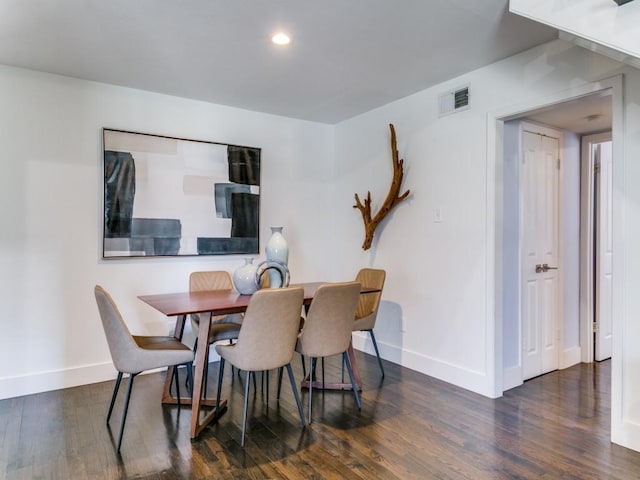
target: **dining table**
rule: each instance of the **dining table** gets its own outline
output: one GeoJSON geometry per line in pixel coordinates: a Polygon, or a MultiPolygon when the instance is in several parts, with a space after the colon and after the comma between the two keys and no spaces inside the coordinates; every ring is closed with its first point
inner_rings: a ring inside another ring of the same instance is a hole
{"type": "MultiPolygon", "coordinates": [[[[197,335],[199,345],[207,345],[212,317],[245,312],[252,295],[243,295],[232,289],[191,292],[165,293],[138,296],[140,300],[167,316],[176,318],[174,336],[177,340],[182,341],[187,314],[199,314],[200,318],[197,335]]],[[[216,399],[207,397],[204,390],[208,349],[199,347],[196,351],[192,396],[176,398],[171,392],[171,384],[175,367],[168,367],[162,397],[162,404],[182,404],[191,405],[192,412],[190,434],[192,439],[197,437],[207,425],[214,421],[225,411],[227,404],[226,400],[221,400],[219,404],[220,411],[216,411],[216,399]],[[212,410],[203,414],[203,408],[211,408],[212,410]]],[[[302,287],[304,291],[304,307],[308,309],[319,286],[327,282],[309,282],[307,283],[291,284],[290,287],[302,287]]],[[[313,388],[348,390],[352,388],[351,383],[338,382],[328,383],[315,381],[307,377],[302,382],[302,387],[309,387],[309,382],[313,381],[313,388]]],[[[350,343],[348,350],[355,382],[360,391],[362,383],[352,344],[350,343]]],[[[375,293],[381,290],[362,286],[361,294],[375,293]]]]}

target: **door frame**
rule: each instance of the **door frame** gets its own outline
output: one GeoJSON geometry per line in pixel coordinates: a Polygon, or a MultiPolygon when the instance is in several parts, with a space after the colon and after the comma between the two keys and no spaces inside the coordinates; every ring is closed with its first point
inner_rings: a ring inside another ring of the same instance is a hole
{"type": "MultiPolygon", "coordinates": [[[[504,121],[526,116],[527,112],[554,105],[610,89],[612,90],[612,131],[614,167],[614,202],[622,199],[624,183],[624,173],[621,167],[624,149],[623,118],[624,109],[623,96],[623,74],[567,89],[548,96],[531,99],[524,102],[488,112],[487,117],[487,169],[486,184],[487,206],[486,229],[486,291],[485,314],[487,330],[486,341],[486,354],[487,374],[489,382],[489,395],[494,398],[501,397],[504,391],[503,373],[503,316],[502,307],[503,297],[502,260],[504,247],[502,242],[503,220],[503,209],[502,205],[504,184],[503,172],[504,168],[503,144],[504,136],[504,121]]],[[[614,278],[614,288],[612,302],[612,313],[614,340],[613,349],[614,361],[612,365],[612,426],[612,433],[619,426],[621,411],[622,371],[615,359],[621,357],[620,329],[621,331],[625,291],[622,283],[623,275],[617,274],[614,278]]],[[[622,252],[621,243],[624,238],[624,217],[621,209],[614,212],[613,225],[614,249],[622,252]]],[[[614,257],[614,272],[622,272],[624,267],[621,254],[614,257]]]]}
{"type": "Polygon", "coordinates": [[[581,138],[581,181],[580,216],[580,267],[582,271],[580,277],[580,328],[581,362],[586,363],[592,363],[595,356],[593,338],[593,320],[595,316],[595,302],[594,291],[596,279],[594,275],[595,257],[593,234],[595,227],[593,220],[594,216],[594,198],[596,194],[594,187],[594,163],[590,153],[591,149],[586,150],[585,145],[602,142],[607,141],[612,141],[612,131],[595,134],[586,135],[581,138]]]}

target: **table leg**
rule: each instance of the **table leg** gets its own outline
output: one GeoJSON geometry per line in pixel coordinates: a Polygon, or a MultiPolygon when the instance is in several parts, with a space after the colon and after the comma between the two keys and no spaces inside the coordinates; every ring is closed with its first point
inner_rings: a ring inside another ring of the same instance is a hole
{"type": "Polygon", "coordinates": [[[207,370],[206,365],[208,362],[208,343],[209,331],[211,323],[211,314],[200,314],[200,319],[198,333],[198,347],[196,357],[196,368],[194,374],[194,382],[192,406],[192,415],[190,437],[195,438],[212,421],[217,418],[222,411],[226,408],[226,400],[220,402],[220,412],[215,410],[216,399],[203,398],[204,388],[204,375],[207,370]],[[200,420],[200,412],[203,405],[215,408],[200,420]]]}
{"type": "MultiPolygon", "coordinates": [[[[200,319],[198,333],[198,348],[196,354],[196,362],[194,374],[193,397],[180,397],[180,403],[186,405],[192,405],[192,414],[190,436],[194,438],[212,421],[217,418],[218,414],[215,409],[216,399],[207,398],[203,398],[203,391],[205,368],[208,361],[208,334],[211,322],[211,314],[200,314],[200,319]],[[200,419],[201,408],[205,406],[215,408],[210,412],[202,419],[200,419]]],[[[164,388],[163,392],[162,403],[167,404],[177,404],[177,398],[171,394],[171,383],[175,366],[167,369],[164,388]]],[[[186,316],[181,314],[177,319],[174,335],[176,339],[181,340],[183,334],[186,316]]],[[[224,411],[227,404],[226,400],[220,402],[220,412],[224,411]]]]}
{"type": "MultiPolygon", "coordinates": [[[[352,388],[351,383],[335,382],[325,382],[324,386],[322,381],[314,380],[312,385],[314,389],[316,388],[328,390],[351,390],[352,388]]],[[[350,342],[347,352],[351,363],[355,382],[358,390],[362,391],[362,383],[353,348],[352,342],[350,342]]],[[[309,377],[307,376],[301,383],[301,388],[309,388],[309,377]]]]}

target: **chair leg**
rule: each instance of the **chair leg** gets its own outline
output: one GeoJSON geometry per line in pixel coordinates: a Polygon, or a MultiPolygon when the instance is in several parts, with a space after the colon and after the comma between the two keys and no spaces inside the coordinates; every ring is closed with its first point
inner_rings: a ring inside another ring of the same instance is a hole
{"type": "Polygon", "coordinates": [[[186,364],[185,365],[187,372],[187,385],[189,396],[192,397],[193,395],[193,366],[191,362],[190,362],[186,364]]]}
{"type": "Polygon", "coordinates": [[[379,366],[383,377],[385,376],[384,370],[377,344],[373,330],[368,330],[369,333],[376,353],[379,366]]]}
{"type": "Polygon", "coordinates": [[[321,361],[322,375],[322,387],[324,390],[325,384],[325,357],[322,357],[321,361]]]}
{"type": "Polygon", "coordinates": [[[118,372],[118,373],[110,405],[106,421],[108,423],[110,419],[116,399],[119,389],[120,384],[123,376],[123,372],[118,372]]]}
{"type": "Polygon", "coordinates": [[[309,390],[308,410],[309,418],[308,423],[311,424],[312,422],[312,389],[313,379],[314,367],[315,363],[313,358],[309,356],[309,380],[308,384],[309,386],[308,390],[309,390]]]}
{"type": "MultiPolygon", "coordinates": [[[[301,403],[295,382],[294,376],[292,370],[291,364],[289,362],[286,366],[292,389],[296,402],[301,422],[303,428],[305,428],[305,423],[303,411],[301,403]]],[[[280,374],[282,374],[282,367],[280,370],[280,374]]],[[[282,377],[281,375],[280,380],[281,382],[282,377]]]]}
{"type": "Polygon", "coordinates": [[[303,378],[305,378],[307,373],[306,372],[306,367],[305,360],[303,355],[300,355],[302,367],[303,373],[303,378]]]}
{"type": "Polygon", "coordinates": [[[179,385],[179,376],[178,372],[180,366],[176,365],[173,370],[173,376],[174,376],[176,392],[177,404],[180,409],[181,406],[181,397],[179,385]]]}
{"type": "Polygon", "coordinates": [[[132,389],[134,380],[136,374],[130,374],[129,378],[123,412],[119,434],[117,446],[117,452],[120,451],[125,423],[129,404],[132,389]]]}
{"type": "Polygon", "coordinates": [[[352,388],[356,402],[358,410],[361,410],[361,403],[358,392],[354,377],[350,360],[348,356],[347,352],[343,352],[343,358],[346,364],[349,375],[351,380],[352,388]]]}
{"type": "Polygon", "coordinates": [[[280,367],[278,370],[278,379],[277,396],[277,400],[281,399],[280,398],[281,391],[281,387],[283,375],[283,367],[280,367]]]}
{"type": "MultiPolygon", "coordinates": [[[[197,351],[198,340],[196,336],[193,347],[194,357],[195,359],[195,355],[197,351]]],[[[193,386],[192,384],[190,388],[188,384],[187,387],[191,393],[192,389],[193,391],[193,386]]],[[[189,380],[189,378],[187,378],[187,383],[189,380]]],[[[190,379],[193,380],[193,379],[194,378],[190,379]]]]}
{"type": "Polygon", "coordinates": [[[245,439],[246,423],[248,406],[249,388],[250,373],[252,373],[247,370],[245,378],[245,387],[244,408],[243,412],[242,431],[241,446],[244,447],[245,443],[245,439]]]}
{"type": "Polygon", "coordinates": [[[219,417],[220,413],[220,400],[222,384],[224,369],[225,359],[222,357],[220,357],[220,361],[218,379],[216,399],[216,417],[219,417]]]}
{"type": "Polygon", "coordinates": [[[210,350],[210,346],[208,345],[207,344],[206,351],[205,359],[205,363],[203,366],[204,381],[203,392],[204,397],[205,397],[207,396],[208,378],[209,354],[210,350]]]}
{"type": "Polygon", "coordinates": [[[266,403],[268,406],[269,402],[269,372],[268,370],[263,372],[263,375],[266,375],[266,403]]]}

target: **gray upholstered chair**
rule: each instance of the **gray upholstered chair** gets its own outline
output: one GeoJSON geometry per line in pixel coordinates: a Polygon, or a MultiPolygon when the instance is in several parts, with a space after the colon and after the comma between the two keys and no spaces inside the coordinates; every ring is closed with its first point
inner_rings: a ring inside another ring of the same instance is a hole
{"type": "Polygon", "coordinates": [[[302,288],[281,288],[279,289],[262,289],[253,294],[246,311],[237,341],[234,345],[217,344],[215,348],[220,357],[217,396],[220,400],[224,366],[226,361],[246,373],[241,445],[244,447],[249,388],[249,376],[251,372],[271,370],[286,366],[303,428],[305,427],[304,417],[290,363],[293,356],[299,329],[300,312],[303,304],[304,292],[302,288]]]}
{"type": "Polygon", "coordinates": [[[346,283],[325,284],[320,286],[317,290],[306,317],[303,329],[299,336],[295,350],[304,356],[309,357],[309,405],[308,422],[312,423],[312,387],[315,363],[315,359],[341,354],[350,376],[352,388],[358,409],[361,408],[360,400],[347,351],[350,344],[355,314],[361,287],[359,282],[344,282],[346,283]]]}
{"type": "MultiPolygon", "coordinates": [[[[185,364],[190,378],[194,355],[191,349],[173,337],[157,336],[136,336],[131,334],[111,296],[100,286],[95,286],[94,292],[99,312],[113,362],[118,373],[107,417],[107,423],[109,422],[122,378],[124,373],[129,374],[129,379],[117,444],[117,452],[120,450],[129,402],[135,376],[144,371],[161,367],[185,364]]],[[[177,396],[180,397],[176,370],[175,368],[177,396]]]]}
{"type": "Polygon", "coordinates": [[[384,270],[379,269],[363,268],[358,273],[356,279],[363,287],[367,287],[380,289],[380,292],[367,293],[360,295],[354,321],[353,331],[365,331],[369,332],[377,356],[379,367],[384,378],[384,370],[373,329],[375,325],[379,306],[386,275],[384,270]]]}

